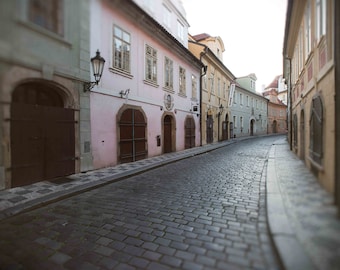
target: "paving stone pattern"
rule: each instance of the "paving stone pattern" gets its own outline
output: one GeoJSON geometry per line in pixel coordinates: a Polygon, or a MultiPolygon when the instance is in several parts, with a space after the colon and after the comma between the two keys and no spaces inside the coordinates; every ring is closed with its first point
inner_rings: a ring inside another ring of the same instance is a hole
{"type": "Polygon", "coordinates": [[[266,221],[265,188],[265,168],[268,151],[275,138],[263,137],[224,147],[217,150],[170,164],[49,205],[41,208],[0,221],[0,269],[191,269],[280,269],[270,238],[266,221]]]}

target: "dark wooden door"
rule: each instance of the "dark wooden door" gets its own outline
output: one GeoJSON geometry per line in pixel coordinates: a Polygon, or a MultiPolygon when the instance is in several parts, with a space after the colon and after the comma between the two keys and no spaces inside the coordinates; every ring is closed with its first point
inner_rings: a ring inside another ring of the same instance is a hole
{"type": "Polygon", "coordinates": [[[164,119],[164,153],[168,153],[172,152],[172,129],[171,116],[167,115],[166,115],[164,119]]]}
{"type": "Polygon", "coordinates": [[[146,123],[143,114],[139,110],[131,109],[126,109],[123,113],[120,120],[120,162],[123,163],[132,162],[146,158],[147,154],[146,147],[146,138],[145,133],[146,123]]]}
{"type": "Polygon", "coordinates": [[[212,143],[213,141],[213,119],[212,115],[208,115],[207,118],[206,125],[206,129],[207,143],[212,143]]]}
{"type": "Polygon", "coordinates": [[[190,148],[195,147],[195,123],[193,119],[194,118],[187,118],[185,124],[185,149],[189,149],[190,148]]]}
{"type": "Polygon", "coordinates": [[[11,157],[12,165],[11,169],[12,175],[12,187],[21,186],[52,178],[72,174],[75,172],[75,144],[74,111],[70,109],[61,108],[18,103],[11,104],[11,157]]]}
{"type": "Polygon", "coordinates": [[[228,140],[228,122],[224,121],[222,123],[222,140],[228,140]]]}

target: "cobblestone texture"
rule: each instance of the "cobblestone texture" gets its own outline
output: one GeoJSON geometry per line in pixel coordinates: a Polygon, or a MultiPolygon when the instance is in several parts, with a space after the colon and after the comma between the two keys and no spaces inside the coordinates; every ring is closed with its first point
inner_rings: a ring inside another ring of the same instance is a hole
{"type": "Polygon", "coordinates": [[[280,268],[271,243],[266,222],[265,189],[264,171],[268,151],[275,138],[265,137],[245,141],[204,154],[173,163],[124,180],[67,199],[30,212],[20,214],[0,222],[0,269],[166,269],[276,269],[280,268]]]}

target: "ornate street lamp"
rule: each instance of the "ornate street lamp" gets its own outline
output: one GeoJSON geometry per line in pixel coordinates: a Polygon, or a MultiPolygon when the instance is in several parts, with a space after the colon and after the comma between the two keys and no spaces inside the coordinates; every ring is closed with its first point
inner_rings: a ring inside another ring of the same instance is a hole
{"type": "Polygon", "coordinates": [[[219,115],[221,115],[222,114],[224,109],[222,104],[220,104],[219,109],[219,115]]]}
{"type": "Polygon", "coordinates": [[[95,80],[94,82],[85,82],[84,85],[84,92],[89,91],[95,86],[93,85],[98,85],[102,75],[105,62],[105,60],[104,58],[100,56],[100,53],[98,49],[95,57],[91,58],[91,62],[93,73],[95,80]]]}

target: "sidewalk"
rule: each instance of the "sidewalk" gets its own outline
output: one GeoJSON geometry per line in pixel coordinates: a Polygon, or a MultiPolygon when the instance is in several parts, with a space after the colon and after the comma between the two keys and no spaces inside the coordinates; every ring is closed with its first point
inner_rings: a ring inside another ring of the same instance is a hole
{"type": "Polygon", "coordinates": [[[303,162],[294,154],[290,150],[286,138],[281,138],[275,142],[270,151],[268,159],[267,176],[267,212],[269,225],[272,237],[285,269],[340,269],[340,220],[337,216],[337,210],[333,203],[333,197],[322,188],[315,177],[305,166],[303,162]]]}
{"type": "Polygon", "coordinates": [[[115,166],[68,176],[49,181],[44,181],[21,187],[18,187],[0,191],[0,221],[8,217],[33,208],[39,207],[60,199],[64,198],[120,180],[127,177],[173,162],[193,156],[208,152],[221,147],[232,144],[239,140],[248,139],[250,137],[244,137],[197,147],[177,152],[170,153],[130,163],[126,163],[115,166]]]}

